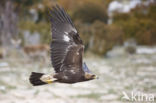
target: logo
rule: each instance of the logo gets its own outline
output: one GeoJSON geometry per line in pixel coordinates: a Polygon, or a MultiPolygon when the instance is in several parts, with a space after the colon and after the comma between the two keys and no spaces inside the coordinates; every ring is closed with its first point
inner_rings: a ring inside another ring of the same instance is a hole
{"type": "Polygon", "coordinates": [[[124,91],[123,90],[122,95],[123,95],[121,99],[124,100],[135,102],[146,102],[153,103],[155,98],[154,95],[155,94],[150,94],[144,93],[137,91],[138,92],[132,91],[129,95],[124,91]]]}

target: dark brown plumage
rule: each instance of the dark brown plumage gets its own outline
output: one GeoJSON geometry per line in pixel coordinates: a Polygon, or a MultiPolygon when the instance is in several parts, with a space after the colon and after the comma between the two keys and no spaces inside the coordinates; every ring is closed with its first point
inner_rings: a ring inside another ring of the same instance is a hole
{"type": "Polygon", "coordinates": [[[49,18],[50,18],[52,34],[51,51],[51,58],[52,64],[56,73],[48,75],[44,74],[43,75],[34,73],[30,76],[30,82],[34,85],[40,85],[54,82],[67,83],[73,83],[85,81],[94,79],[97,77],[96,76],[92,74],[85,63],[83,63],[83,58],[82,58],[84,50],[84,46],[82,41],[75,27],[67,13],[65,12],[63,8],[62,8],[57,5],[58,6],[53,7],[53,8],[50,12],[49,18]],[[34,76],[34,75],[38,75],[39,76],[34,76]]]}

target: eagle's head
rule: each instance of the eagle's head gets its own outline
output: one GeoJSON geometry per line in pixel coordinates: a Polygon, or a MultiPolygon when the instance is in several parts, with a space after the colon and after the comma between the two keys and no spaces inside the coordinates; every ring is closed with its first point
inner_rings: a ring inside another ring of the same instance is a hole
{"type": "Polygon", "coordinates": [[[97,79],[100,78],[96,75],[91,73],[87,73],[87,71],[84,76],[85,80],[90,80],[97,79]]]}
{"type": "Polygon", "coordinates": [[[89,80],[98,79],[98,75],[97,77],[94,73],[93,75],[92,73],[87,66],[85,62],[83,64],[84,77],[85,80],[89,80]]]}

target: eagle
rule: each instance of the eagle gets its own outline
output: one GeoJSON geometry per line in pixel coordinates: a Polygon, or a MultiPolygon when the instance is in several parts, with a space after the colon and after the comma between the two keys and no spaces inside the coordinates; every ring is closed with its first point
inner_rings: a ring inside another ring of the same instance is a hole
{"type": "Polygon", "coordinates": [[[55,6],[53,6],[52,9],[49,10],[49,20],[51,23],[52,37],[51,46],[50,44],[51,52],[51,57],[52,65],[54,69],[55,73],[49,74],[40,73],[32,72],[29,78],[30,83],[34,86],[36,86],[53,83],[59,82],[60,83],[65,83],[69,84],[86,81],[92,80],[98,78],[98,77],[89,70],[85,62],[83,62],[84,45],[79,35],[79,34],[74,25],[72,22],[71,18],[69,16],[62,7],[61,7],[57,5],[55,6]]]}

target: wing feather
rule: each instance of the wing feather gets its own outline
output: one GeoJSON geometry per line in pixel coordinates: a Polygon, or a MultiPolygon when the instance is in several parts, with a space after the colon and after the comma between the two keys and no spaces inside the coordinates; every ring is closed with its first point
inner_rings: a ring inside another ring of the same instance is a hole
{"type": "MultiPolygon", "coordinates": [[[[51,51],[51,58],[52,64],[56,72],[60,72],[61,70],[62,65],[65,65],[73,63],[70,61],[73,60],[75,57],[76,59],[76,54],[73,52],[79,52],[79,50],[82,44],[82,40],[80,39],[79,34],[78,34],[76,29],[73,24],[69,16],[65,11],[65,10],[57,5],[51,10],[50,11],[50,18],[52,29],[52,34],[51,51]],[[68,59],[68,63],[67,61],[68,59]]],[[[82,63],[78,63],[77,61],[81,62],[82,62],[82,56],[81,58],[77,57],[78,58],[77,60],[74,64],[77,65],[83,64],[82,63]],[[79,59],[81,60],[78,60],[79,59]]]]}

